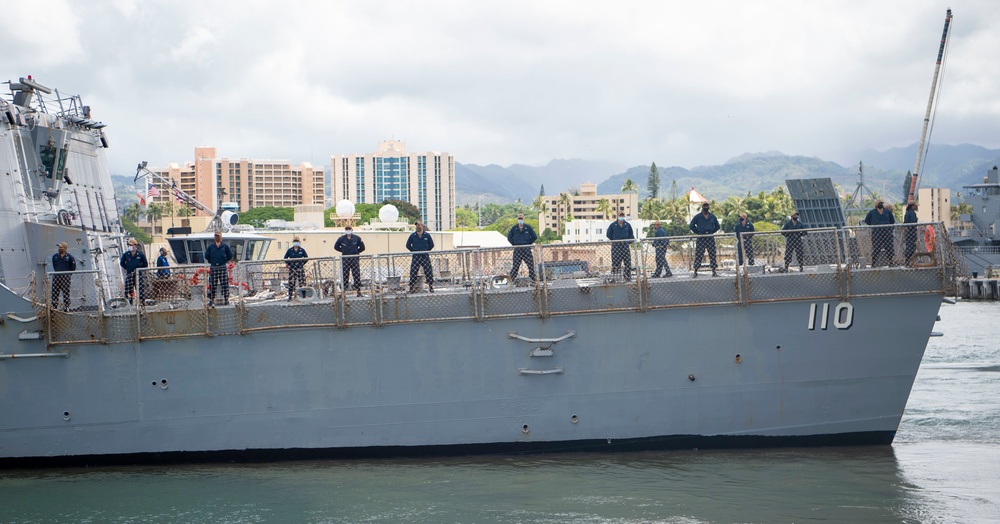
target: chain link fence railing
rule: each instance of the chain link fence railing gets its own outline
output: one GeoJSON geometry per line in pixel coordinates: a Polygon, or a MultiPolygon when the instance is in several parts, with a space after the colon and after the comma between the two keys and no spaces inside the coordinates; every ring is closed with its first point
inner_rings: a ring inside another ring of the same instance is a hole
{"type": "MultiPolygon", "coordinates": [[[[290,326],[313,327],[339,326],[338,301],[342,295],[338,284],[340,267],[336,258],[294,258],[296,259],[242,262],[238,265],[237,277],[234,283],[237,294],[237,313],[231,321],[238,324],[242,333],[290,326]]],[[[217,308],[215,314],[226,311],[217,308]]],[[[219,321],[228,320],[220,316],[219,321]]]]}
{"type": "Polygon", "coordinates": [[[757,232],[740,245],[733,235],[714,235],[717,276],[712,276],[706,237],[689,236],[618,242],[605,242],[327,258],[240,262],[215,278],[215,307],[208,298],[213,273],[206,265],[137,269],[130,284],[113,290],[104,275],[95,270],[45,274],[37,293],[50,344],[131,342],[142,339],[231,334],[294,327],[339,327],[447,320],[471,320],[728,304],[900,294],[954,293],[965,262],[940,223],[895,225],[880,229],[864,226],[835,229],[757,232]],[[692,273],[699,246],[704,252],[698,278],[692,273]],[[127,301],[126,288],[132,292],[133,306],[127,301]],[[741,250],[744,264],[736,264],[741,250]],[[224,305],[226,289],[230,304],[224,305]]]}
{"type": "Polygon", "coordinates": [[[898,224],[889,226],[857,226],[844,228],[841,232],[845,252],[849,253],[850,264],[847,279],[848,296],[871,296],[908,294],[932,292],[946,292],[949,287],[945,264],[949,249],[937,244],[936,239],[939,233],[946,241],[947,235],[940,224],[898,224]]]}
{"type": "Polygon", "coordinates": [[[382,277],[378,292],[379,321],[383,324],[412,322],[430,320],[452,320],[478,318],[472,252],[465,250],[454,250],[385,255],[378,257],[379,273],[382,277]]]}
{"type": "Polygon", "coordinates": [[[96,269],[64,272],[51,272],[46,274],[42,291],[46,302],[49,343],[53,345],[74,343],[96,343],[105,341],[103,311],[105,306],[100,273],[96,269]]]}
{"type": "Polygon", "coordinates": [[[540,290],[542,285],[541,254],[537,245],[496,248],[486,248],[475,250],[470,254],[470,265],[474,291],[478,298],[478,318],[497,318],[527,316],[540,316],[543,309],[540,290]]]}
{"type": "Polygon", "coordinates": [[[166,268],[149,268],[137,269],[133,277],[137,280],[128,287],[139,290],[137,330],[139,338],[171,338],[185,336],[207,335],[211,332],[208,327],[207,300],[205,291],[209,267],[205,265],[183,265],[166,268]]]}
{"type": "Polygon", "coordinates": [[[343,326],[360,325],[378,325],[377,305],[375,299],[375,291],[383,286],[387,279],[387,275],[383,275],[374,256],[366,255],[345,256],[337,260],[340,272],[340,279],[338,283],[341,295],[340,305],[340,316],[343,326]]]}
{"type": "Polygon", "coordinates": [[[714,305],[738,303],[740,299],[740,282],[737,277],[736,266],[736,240],[734,235],[688,236],[652,238],[643,240],[641,246],[641,257],[645,284],[644,307],[650,309],[698,305],[714,305]],[[713,252],[715,257],[714,272],[712,258],[713,252]]]}
{"type": "Polygon", "coordinates": [[[842,244],[836,228],[762,232],[754,233],[751,239],[755,260],[759,265],[743,267],[747,303],[775,301],[779,300],[841,298],[845,297],[844,270],[842,244]]]}
{"type": "Polygon", "coordinates": [[[624,310],[637,310],[642,308],[641,289],[640,245],[633,240],[543,245],[540,250],[542,258],[541,267],[544,278],[543,312],[547,315],[555,315],[588,312],[624,310]]]}

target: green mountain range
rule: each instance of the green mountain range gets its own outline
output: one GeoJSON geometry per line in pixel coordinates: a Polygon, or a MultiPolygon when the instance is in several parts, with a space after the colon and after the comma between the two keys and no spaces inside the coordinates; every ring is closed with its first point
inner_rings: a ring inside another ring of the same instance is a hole
{"type": "MultiPolygon", "coordinates": [[[[693,187],[708,198],[720,201],[730,196],[769,191],[783,185],[786,179],[828,177],[845,192],[853,193],[859,182],[859,163],[862,167],[867,187],[892,201],[904,201],[903,184],[906,173],[913,169],[917,146],[913,145],[903,148],[895,148],[880,152],[871,150],[861,152],[857,155],[858,163],[847,165],[812,157],[786,155],[780,152],[746,153],[718,165],[694,167],[690,169],[658,163],[660,178],[660,197],[669,196],[674,181],[679,195],[693,187]]],[[[520,199],[527,204],[532,201],[543,184],[548,195],[579,188],[581,181],[600,181],[597,191],[601,194],[619,193],[624,180],[631,179],[640,189],[640,197],[647,196],[646,186],[649,172],[649,164],[615,171],[612,164],[577,160],[554,160],[547,165],[536,167],[513,165],[507,168],[495,165],[483,166],[456,163],[456,190],[459,204],[474,203],[481,197],[483,202],[510,202],[520,199]]],[[[956,146],[935,145],[928,151],[920,182],[921,187],[947,187],[954,193],[963,186],[980,182],[987,170],[1000,163],[1000,149],[990,149],[975,145],[965,144],[956,146]]]]}

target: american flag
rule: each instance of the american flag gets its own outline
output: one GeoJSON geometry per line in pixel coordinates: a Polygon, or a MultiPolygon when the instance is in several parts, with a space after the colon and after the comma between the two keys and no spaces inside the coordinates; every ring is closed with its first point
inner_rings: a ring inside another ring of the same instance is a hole
{"type": "Polygon", "coordinates": [[[147,187],[147,199],[149,199],[160,196],[160,190],[154,184],[150,183],[147,187]]]}

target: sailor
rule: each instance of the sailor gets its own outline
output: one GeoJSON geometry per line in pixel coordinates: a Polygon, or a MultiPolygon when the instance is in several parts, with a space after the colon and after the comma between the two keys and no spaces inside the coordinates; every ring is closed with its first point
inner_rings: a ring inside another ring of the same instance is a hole
{"type": "Polygon", "coordinates": [[[710,213],[710,207],[707,202],[702,205],[702,212],[694,216],[691,221],[689,226],[691,231],[695,234],[700,236],[696,239],[696,245],[694,263],[694,272],[693,277],[697,277],[704,254],[707,250],[709,257],[713,277],[717,275],[716,245],[714,235],[720,228],[719,222],[714,214],[710,213]]]}
{"type": "MultiPolygon", "coordinates": [[[[910,266],[916,249],[917,235],[917,227],[915,226],[906,226],[904,229],[904,249],[905,265],[910,266]]],[[[904,217],[904,224],[915,224],[918,222],[917,213],[918,206],[916,202],[911,202],[907,205],[904,217]]]]}
{"type": "Polygon", "coordinates": [[[170,266],[167,256],[169,252],[165,247],[161,247],[159,251],[159,256],[156,261],[156,268],[163,268],[157,270],[157,276],[162,279],[169,278],[171,271],[168,267],[170,266]]]}
{"type": "Polygon", "coordinates": [[[793,251],[799,264],[800,272],[804,270],[803,266],[804,260],[803,247],[801,237],[806,233],[800,230],[808,229],[806,225],[799,221],[799,214],[797,211],[792,213],[789,221],[782,227],[782,231],[785,231],[786,244],[784,258],[784,267],[782,271],[786,273],[791,262],[793,251]]]}
{"type": "Polygon", "coordinates": [[[747,260],[749,266],[754,266],[754,254],[753,250],[752,237],[755,230],[753,223],[748,218],[745,212],[739,213],[739,219],[734,229],[739,243],[737,247],[738,264],[742,266],[745,252],[747,260]]]}
{"type": "Polygon", "coordinates": [[[880,197],[876,202],[875,208],[869,211],[864,220],[865,225],[881,227],[873,227],[871,231],[872,239],[872,260],[871,267],[890,266],[894,258],[893,228],[887,226],[895,224],[895,219],[890,207],[886,206],[880,197]]]}
{"type": "Polygon", "coordinates": [[[512,266],[510,273],[510,279],[513,282],[519,272],[522,262],[526,264],[528,271],[529,277],[534,283],[535,279],[535,266],[533,260],[532,246],[537,239],[537,235],[531,226],[525,222],[523,213],[518,213],[517,218],[517,224],[512,227],[509,231],[507,237],[509,243],[514,246],[512,266]]]}
{"type": "MultiPolygon", "coordinates": [[[[53,276],[51,292],[51,307],[58,307],[58,303],[61,295],[63,302],[63,309],[68,312],[71,298],[70,294],[72,274],[58,274],[53,276]]],[[[52,256],[52,263],[53,271],[58,272],[71,272],[76,270],[76,262],[74,256],[68,253],[68,244],[65,242],[60,242],[57,246],[58,252],[52,256]]]]}
{"type": "Polygon", "coordinates": [[[659,278],[663,270],[665,270],[664,277],[672,277],[672,273],[666,259],[666,252],[670,242],[667,236],[667,232],[661,225],[660,220],[655,220],[652,224],[654,238],[653,243],[655,254],[655,261],[656,265],[652,278],[659,278]]]}
{"type": "Polygon", "coordinates": [[[214,307],[217,287],[221,287],[224,301],[224,305],[229,305],[229,293],[228,262],[233,259],[233,254],[232,250],[228,244],[222,242],[222,232],[216,231],[214,235],[214,242],[207,247],[204,254],[206,262],[210,263],[210,279],[208,293],[209,307],[214,307]]]}
{"type": "Polygon", "coordinates": [[[358,257],[365,249],[365,245],[360,237],[353,234],[353,227],[349,225],[345,227],[345,234],[338,238],[333,248],[342,254],[342,276],[343,288],[346,292],[350,281],[350,277],[353,273],[354,284],[354,288],[357,292],[358,297],[362,297],[360,277],[360,261],[358,257]]]}
{"type": "Polygon", "coordinates": [[[120,265],[125,271],[125,298],[133,305],[133,293],[138,283],[138,298],[140,301],[144,299],[144,288],[141,276],[137,269],[148,267],[148,262],[144,253],[138,249],[138,242],[134,239],[128,239],[128,250],[121,256],[120,265]]]}
{"type": "Polygon", "coordinates": [[[620,272],[620,268],[623,262],[625,267],[624,278],[625,281],[630,281],[632,268],[629,247],[630,242],[623,242],[626,240],[634,240],[635,238],[631,225],[626,221],[624,212],[619,212],[617,220],[609,225],[605,236],[612,241],[611,252],[612,270],[612,278],[620,272]]]}
{"type": "Polygon", "coordinates": [[[409,291],[414,293],[419,271],[422,268],[424,272],[425,280],[431,293],[434,292],[433,284],[434,284],[432,265],[427,252],[433,250],[434,246],[433,240],[429,233],[424,230],[424,224],[419,220],[415,222],[415,230],[409,237],[406,243],[406,248],[411,252],[416,252],[412,255],[409,276],[409,291]]]}
{"type": "Polygon", "coordinates": [[[304,286],[306,281],[305,277],[304,260],[295,260],[308,258],[308,254],[301,246],[301,242],[299,236],[294,236],[292,242],[292,246],[286,250],[284,257],[289,274],[288,287],[288,301],[292,302],[295,292],[296,286],[304,286]]]}

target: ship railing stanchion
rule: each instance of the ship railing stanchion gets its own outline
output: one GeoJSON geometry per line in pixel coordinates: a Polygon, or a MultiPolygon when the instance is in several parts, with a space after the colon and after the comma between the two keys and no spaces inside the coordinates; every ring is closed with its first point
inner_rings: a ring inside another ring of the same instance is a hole
{"type": "Polygon", "coordinates": [[[855,262],[857,261],[857,239],[853,231],[845,227],[840,230],[841,239],[845,262],[842,271],[841,297],[844,302],[850,301],[851,296],[851,284],[855,262]]]}
{"type": "Polygon", "coordinates": [[[51,347],[53,344],[53,338],[54,334],[53,327],[53,313],[51,297],[51,284],[50,277],[47,273],[43,281],[43,290],[46,307],[45,306],[47,341],[47,347],[51,347]]]}
{"type": "Polygon", "coordinates": [[[541,244],[533,244],[531,247],[533,254],[538,259],[536,277],[534,284],[535,286],[539,315],[540,318],[545,318],[551,315],[548,302],[549,296],[549,283],[546,277],[545,259],[541,244]]]}

